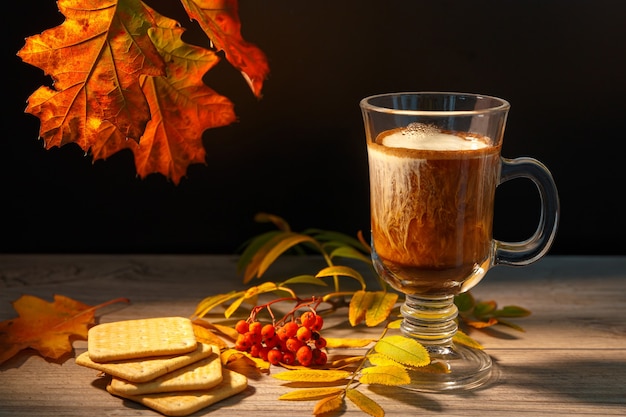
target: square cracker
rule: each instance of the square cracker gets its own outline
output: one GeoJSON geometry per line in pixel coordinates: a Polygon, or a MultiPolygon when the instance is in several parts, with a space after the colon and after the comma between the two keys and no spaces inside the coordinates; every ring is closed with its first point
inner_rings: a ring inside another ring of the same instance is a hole
{"type": "Polygon", "coordinates": [[[179,354],[187,353],[197,348],[197,342],[190,319],[179,317],[164,317],[160,318],[138,319],[99,324],[88,330],[88,348],[89,356],[92,361],[101,363],[122,360],[155,356],[179,354]]]}
{"type": "Polygon", "coordinates": [[[223,380],[222,371],[222,366],[219,354],[215,353],[206,358],[174,371],[161,376],[153,380],[140,383],[135,383],[114,377],[110,383],[112,389],[116,392],[131,395],[135,395],[177,391],[203,390],[209,389],[219,384],[223,380]]]}
{"type": "Polygon", "coordinates": [[[156,378],[208,357],[214,352],[219,352],[219,349],[203,343],[198,343],[196,350],[182,355],[173,355],[135,359],[105,363],[101,363],[95,362],[90,359],[88,351],[81,353],[75,360],[76,364],[94,369],[125,380],[138,383],[148,381],[156,378]]]}
{"type": "Polygon", "coordinates": [[[208,390],[203,390],[180,392],[137,395],[129,395],[115,392],[111,387],[111,384],[107,385],[107,391],[112,394],[118,396],[140,403],[161,413],[167,416],[186,416],[215,403],[242,392],[247,386],[247,377],[243,375],[223,368],[223,379],[221,383],[215,387],[208,390]]]}

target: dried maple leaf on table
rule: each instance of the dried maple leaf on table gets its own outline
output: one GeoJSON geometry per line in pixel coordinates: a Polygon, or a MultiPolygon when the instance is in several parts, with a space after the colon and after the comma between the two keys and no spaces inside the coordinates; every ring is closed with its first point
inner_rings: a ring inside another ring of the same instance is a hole
{"type": "Polygon", "coordinates": [[[95,310],[117,302],[129,302],[123,298],[112,300],[97,306],[90,306],[61,295],[55,295],[52,303],[31,295],[24,295],[12,304],[20,317],[0,322],[0,365],[22,350],[32,348],[38,351],[41,356],[52,359],[59,359],[62,355],[72,352],[71,338],[78,340],[86,340],[89,326],[94,324],[95,310]]]}
{"type": "MultiPolygon", "coordinates": [[[[214,51],[184,43],[180,37],[185,30],[177,21],[164,17],[139,0],[106,0],[95,3],[91,0],[58,0],[59,11],[67,18],[61,25],[29,38],[18,54],[23,61],[40,68],[54,80],[54,88],[42,86],[29,97],[26,112],[37,116],[41,121],[40,134],[47,149],[75,143],[96,160],[104,159],[121,150],[130,149],[134,154],[137,173],[142,177],[159,172],[177,184],[191,163],[205,163],[205,151],[202,144],[202,133],[207,129],[227,125],[236,120],[232,102],[203,83],[202,78],[220,59],[214,51]]],[[[197,20],[219,50],[224,50],[227,60],[241,71],[256,96],[260,97],[261,86],[269,71],[265,56],[257,47],[244,41],[240,33],[237,0],[198,3],[186,0],[181,0],[193,19],[197,20]]]]}

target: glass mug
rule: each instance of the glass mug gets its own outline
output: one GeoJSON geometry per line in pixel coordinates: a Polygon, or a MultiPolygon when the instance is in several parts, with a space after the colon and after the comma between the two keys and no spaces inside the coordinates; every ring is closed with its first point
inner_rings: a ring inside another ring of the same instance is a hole
{"type": "Polygon", "coordinates": [[[440,362],[449,372],[441,373],[411,372],[412,382],[407,388],[430,392],[475,388],[490,380],[492,361],[485,352],[454,344],[452,339],[457,330],[455,296],[477,285],[490,268],[496,265],[524,266],[536,261],[547,253],[555,237],[559,218],[559,201],[556,186],[548,169],[536,159],[524,157],[513,159],[500,157],[509,103],[499,98],[474,94],[438,92],[405,92],[384,94],[364,98],[360,103],[364,121],[369,163],[372,260],[377,273],[395,289],[405,294],[405,304],[400,308],[404,319],[400,329],[404,335],[414,338],[427,348],[433,362],[440,362]],[[499,184],[521,176],[535,182],[541,197],[541,214],[536,232],[523,242],[502,242],[492,237],[495,192],[499,184]]]}

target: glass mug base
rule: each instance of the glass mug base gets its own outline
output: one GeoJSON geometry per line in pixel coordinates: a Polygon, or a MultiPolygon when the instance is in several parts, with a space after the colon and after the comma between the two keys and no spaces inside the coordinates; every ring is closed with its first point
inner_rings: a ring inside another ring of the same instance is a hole
{"type": "Polygon", "coordinates": [[[455,343],[453,339],[458,327],[456,321],[458,310],[454,302],[454,296],[426,297],[418,297],[414,295],[408,295],[401,309],[404,320],[399,329],[403,335],[414,339],[423,345],[429,353],[431,360],[431,366],[427,369],[422,370],[418,368],[410,371],[411,383],[403,387],[405,388],[425,392],[437,392],[459,390],[470,390],[484,385],[491,379],[492,361],[489,355],[478,349],[455,343]]]}
{"type": "Polygon", "coordinates": [[[415,391],[432,393],[471,390],[487,385],[493,378],[493,365],[490,356],[483,351],[460,345],[453,344],[442,350],[426,346],[430,353],[432,364],[441,367],[442,372],[438,373],[423,371],[418,369],[409,371],[411,383],[401,387],[415,391]]]}

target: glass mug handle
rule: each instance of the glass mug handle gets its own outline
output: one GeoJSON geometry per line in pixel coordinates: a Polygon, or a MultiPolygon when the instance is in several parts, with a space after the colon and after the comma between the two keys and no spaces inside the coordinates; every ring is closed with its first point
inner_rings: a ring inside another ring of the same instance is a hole
{"type": "Polygon", "coordinates": [[[559,200],[556,185],[549,170],[542,163],[535,159],[526,157],[520,157],[513,159],[501,158],[501,172],[499,184],[517,178],[527,178],[534,182],[539,192],[541,200],[541,213],[538,226],[535,232],[529,239],[519,242],[505,242],[494,239],[494,254],[493,265],[499,265],[523,266],[533,263],[545,255],[550,248],[556,234],[559,218],[559,200]]]}

